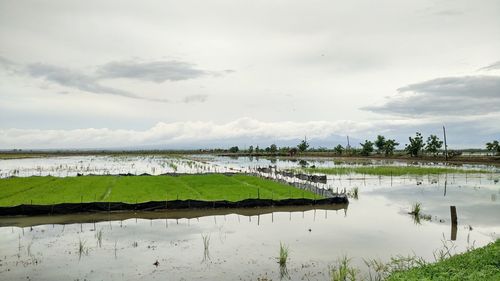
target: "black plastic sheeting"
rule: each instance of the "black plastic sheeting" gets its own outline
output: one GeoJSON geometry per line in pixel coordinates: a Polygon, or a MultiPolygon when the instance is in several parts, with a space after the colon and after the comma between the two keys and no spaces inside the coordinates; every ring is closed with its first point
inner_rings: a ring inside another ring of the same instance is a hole
{"type": "Polygon", "coordinates": [[[282,200],[260,199],[248,199],[236,202],[226,201],[210,201],[188,200],[155,201],[133,204],[114,202],[69,203],[65,203],[52,205],[21,205],[10,207],[0,207],[0,216],[8,216],[25,215],[29,216],[40,215],[54,215],[78,213],[89,212],[103,212],[126,211],[148,211],[174,209],[197,209],[220,208],[249,208],[279,206],[293,206],[316,205],[339,204],[348,204],[348,198],[343,195],[322,199],[286,199],[282,200]]]}

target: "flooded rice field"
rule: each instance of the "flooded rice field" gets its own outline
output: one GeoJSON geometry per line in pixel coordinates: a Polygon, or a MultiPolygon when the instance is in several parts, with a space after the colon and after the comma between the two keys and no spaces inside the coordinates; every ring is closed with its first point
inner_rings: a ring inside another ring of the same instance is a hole
{"type": "MultiPolygon", "coordinates": [[[[306,167],[363,166],[378,166],[382,165],[401,166],[411,165],[439,167],[444,165],[437,163],[409,163],[400,161],[388,160],[329,160],[320,158],[300,159],[287,159],[255,157],[228,157],[208,155],[187,155],[174,157],[164,156],[77,156],[10,159],[0,160],[0,178],[15,176],[21,177],[32,176],[54,176],[59,177],[83,175],[111,175],[128,173],[137,175],[145,173],[153,175],[158,175],[168,173],[215,173],[238,172],[254,172],[257,168],[273,166],[281,170],[285,169],[306,167]]],[[[465,164],[461,165],[446,166],[448,167],[475,170],[479,169],[500,172],[500,168],[494,166],[465,164]]]]}
{"type": "MultiPolygon", "coordinates": [[[[379,259],[386,261],[395,256],[418,256],[432,262],[444,251],[458,253],[482,246],[500,237],[500,186],[498,173],[485,174],[460,174],[390,177],[357,175],[341,176],[329,176],[325,187],[358,191],[357,198],[351,197],[350,204],[317,208],[307,207],[206,210],[129,213],[82,214],[63,216],[31,217],[0,217],[0,280],[138,280],[260,280],[328,280],[330,267],[344,256],[352,258],[352,263],[365,275],[369,274],[363,259],[379,259]],[[289,257],[286,268],[280,267],[277,261],[281,243],[289,247],[289,257]],[[417,217],[408,214],[411,206],[417,202],[421,203],[421,216],[417,217]],[[453,227],[450,217],[450,206],[457,206],[458,224],[453,227]]],[[[80,173],[143,173],[160,174],[174,171],[170,163],[176,166],[177,172],[222,171],[235,171],[253,169],[258,166],[275,165],[282,169],[302,165],[297,161],[257,159],[198,156],[193,158],[136,157],[117,160],[112,157],[74,157],[9,160],[0,160],[2,177],[11,176],[15,169],[18,176],[43,175],[71,176],[80,173]]],[[[359,165],[359,163],[336,162],[311,159],[307,165],[359,165]]],[[[480,169],[497,169],[480,165],[480,169]]],[[[478,166],[465,166],[474,170],[478,166]]],[[[404,165],[398,162],[389,164],[404,165]]]]}

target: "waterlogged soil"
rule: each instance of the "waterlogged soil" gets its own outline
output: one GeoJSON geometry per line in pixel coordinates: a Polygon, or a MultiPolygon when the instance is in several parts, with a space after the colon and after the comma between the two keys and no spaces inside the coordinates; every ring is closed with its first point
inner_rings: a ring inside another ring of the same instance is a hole
{"type": "Polygon", "coordinates": [[[173,211],[135,214],[131,213],[25,218],[20,217],[0,218],[0,280],[257,280],[265,278],[275,280],[328,280],[330,267],[335,265],[338,259],[344,256],[352,258],[352,265],[359,268],[361,276],[369,273],[362,259],[376,258],[386,261],[397,255],[415,255],[434,262],[434,254],[445,248],[456,254],[471,248],[482,246],[500,237],[500,187],[497,174],[455,175],[410,177],[366,177],[361,175],[345,177],[329,177],[327,186],[351,191],[358,187],[358,199],[351,198],[349,205],[334,209],[287,208],[240,210],[199,210],[185,213],[173,211]],[[277,259],[281,242],[290,248],[286,270],[280,269],[277,259]],[[416,219],[407,213],[415,202],[422,203],[422,218],[416,219]],[[455,238],[450,218],[450,206],[456,206],[458,218],[455,238]]]}

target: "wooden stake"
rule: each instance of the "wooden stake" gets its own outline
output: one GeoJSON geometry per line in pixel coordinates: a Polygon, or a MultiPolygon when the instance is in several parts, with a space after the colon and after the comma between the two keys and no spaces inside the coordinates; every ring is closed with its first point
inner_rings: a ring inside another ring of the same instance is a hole
{"type": "Polygon", "coordinates": [[[445,126],[443,126],[444,141],[445,147],[445,158],[446,162],[448,160],[447,149],[447,142],[446,135],[445,126]]]}
{"type": "Polygon", "coordinates": [[[456,240],[457,232],[457,217],[456,206],[450,206],[451,218],[451,240],[454,241],[456,240]]]}

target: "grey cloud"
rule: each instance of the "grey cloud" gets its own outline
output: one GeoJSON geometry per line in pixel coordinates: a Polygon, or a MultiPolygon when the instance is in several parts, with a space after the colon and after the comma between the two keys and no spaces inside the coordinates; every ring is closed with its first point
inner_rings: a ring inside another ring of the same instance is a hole
{"type": "Polygon", "coordinates": [[[433,13],[434,15],[443,16],[456,16],[464,14],[464,12],[459,10],[447,9],[449,10],[443,10],[437,11],[433,13]]]}
{"type": "Polygon", "coordinates": [[[14,74],[19,74],[19,65],[12,61],[2,56],[0,56],[0,66],[9,73],[14,74]]]}
{"type": "Polygon", "coordinates": [[[0,57],[0,65],[1,65],[6,68],[7,67],[14,65],[15,64],[11,61],[1,56],[0,57]]]}
{"type": "Polygon", "coordinates": [[[409,85],[398,89],[398,95],[390,98],[382,105],[374,106],[368,106],[361,109],[378,113],[382,113],[411,116],[443,116],[447,115],[451,116],[467,114],[472,115],[482,115],[497,112],[500,107],[500,76],[466,76],[462,77],[449,77],[433,79],[419,83],[409,85]]]}
{"type": "MultiPolygon", "coordinates": [[[[130,92],[102,85],[99,81],[103,79],[123,78],[134,79],[159,83],[167,81],[177,81],[197,78],[208,75],[213,76],[218,76],[233,73],[233,70],[224,70],[219,72],[213,71],[206,71],[198,69],[192,64],[186,62],[174,61],[139,62],[131,61],[122,61],[110,62],[98,67],[96,71],[90,74],[75,70],[53,65],[41,63],[28,64],[26,66],[18,64],[0,56],[0,66],[7,71],[20,75],[26,75],[36,78],[40,78],[53,83],[91,93],[116,95],[125,97],[155,101],[168,102],[168,99],[159,99],[143,97],[130,92]]],[[[195,102],[205,102],[207,95],[194,95],[186,98],[182,101],[186,103],[195,102]]]]}
{"type": "Polygon", "coordinates": [[[203,95],[199,94],[201,95],[191,95],[184,98],[183,101],[185,103],[192,103],[199,102],[201,103],[206,101],[208,96],[207,95],[203,95]]]}
{"type": "Polygon", "coordinates": [[[461,96],[468,97],[500,97],[500,76],[464,76],[462,77],[447,77],[434,79],[406,86],[398,89],[399,92],[412,92],[426,94],[438,94],[442,96],[455,97],[461,96]]]}
{"type": "Polygon", "coordinates": [[[139,99],[147,99],[129,92],[109,87],[104,86],[98,83],[96,77],[69,69],[47,64],[35,63],[37,64],[30,64],[26,66],[26,72],[30,77],[41,78],[47,81],[55,83],[63,86],[77,89],[82,91],[99,94],[109,94],[139,99]]]}
{"type": "Polygon", "coordinates": [[[480,71],[489,71],[493,70],[500,69],[500,61],[498,61],[494,63],[487,66],[483,67],[477,70],[480,71]]]}
{"type": "Polygon", "coordinates": [[[161,61],[147,62],[125,61],[119,61],[117,62],[111,62],[99,67],[97,72],[100,78],[125,78],[142,80],[160,83],[167,81],[177,81],[193,79],[208,75],[218,75],[220,73],[201,70],[196,68],[194,64],[178,61],[161,61]]]}

